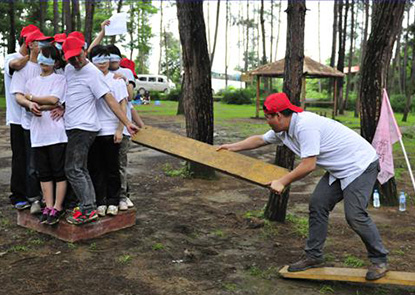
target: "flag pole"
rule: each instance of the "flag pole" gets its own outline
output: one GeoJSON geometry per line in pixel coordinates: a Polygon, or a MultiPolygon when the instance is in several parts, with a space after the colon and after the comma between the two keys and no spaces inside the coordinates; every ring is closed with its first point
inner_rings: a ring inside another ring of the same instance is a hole
{"type": "Polygon", "coordinates": [[[400,137],[399,141],[401,145],[402,150],[404,155],[409,172],[412,184],[415,192],[415,182],[414,178],[410,164],[405,148],[402,139],[402,137],[400,137]]]}

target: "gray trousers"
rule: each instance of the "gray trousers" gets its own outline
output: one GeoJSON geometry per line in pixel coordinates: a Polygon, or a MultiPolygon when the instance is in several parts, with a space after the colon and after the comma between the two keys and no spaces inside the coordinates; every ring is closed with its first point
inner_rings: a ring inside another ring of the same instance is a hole
{"type": "Polygon", "coordinates": [[[98,132],[94,132],[77,129],[66,130],[68,141],[66,149],[65,168],[65,173],[80,204],[80,211],[90,211],[96,209],[96,199],[94,187],[87,167],[89,150],[98,132]]]}
{"type": "Polygon", "coordinates": [[[128,136],[124,135],[123,134],[123,138],[120,144],[119,155],[120,169],[121,187],[120,200],[125,200],[125,198],[129,197],[128,187],[127,170],[128,161],[127,154],[129,150],[130,144],[130,140],[128,136]]]}
{"type": "Polygon", "coordinates": [[[309,205],[309,236],[306,243],[305,251],[307,256],[313,258],[322,258],[323,254],[323,248],[327,235],[329,214],[337,203],[344,199],[344,209],[346,219],[349,225],[360,237],[364,243],[368,252],[368,256],[372,263],[382,263],[387,262],[387,256],[388,252],[384,247],[380,235],[376,226],[368,215],[367,208],[370,198],[378,173],[378,161],[375,161],[357,178],[342,191],[339,179],[329,186],[329,173],[325,174],[318,183],[311,197],[309,205]]]}

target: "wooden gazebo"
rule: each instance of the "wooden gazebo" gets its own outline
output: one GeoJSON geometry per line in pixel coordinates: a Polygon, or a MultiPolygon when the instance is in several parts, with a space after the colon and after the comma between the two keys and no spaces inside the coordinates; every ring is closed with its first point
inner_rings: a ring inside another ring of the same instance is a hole
{"type": "MultiPolygon", "coordinates": [[[[305,105],[306,85],[305,81],[306,77],[311,78],[334,78],[334,82],[333,101],[329,103],[333,103],[333,118],[336,108],[337,110],[337,99],[336,95],[337,91],[337,78],[345,77],[345,74],[332,67],[325,65],[313,60],[309,57],[305,56],[304,59],[302,83],[301,104],[303,108],[305,105]]],[[[257,77],[257,86],[256,109],[256,117],[259,117],[260,101],[260,77],[284,78],[284,66],[286,60],[282,59],[277,61],[263,65],[253,70],[248,73],[249,75],[257,77]]]]}

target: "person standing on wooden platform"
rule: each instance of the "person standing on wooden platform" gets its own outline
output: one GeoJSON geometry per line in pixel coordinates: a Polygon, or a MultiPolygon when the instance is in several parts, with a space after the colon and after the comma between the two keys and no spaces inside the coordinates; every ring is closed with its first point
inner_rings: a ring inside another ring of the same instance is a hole
{"type": "Polygon", "coordinates": [[[337,203],[343,200],[346,220],[350,226],[360,237],[364,243],[368,252],[368,257],[372,263],[366,275],[366,280],[375,280],[384,276],[388,270],[387,263],[388,252],[383,245],[378,229],[371,219],[366,209],[379,171],[379,162],[375,149],[363,138],[357,133],[336,121],[307,112],[291,103],[285,93],[276,93],[268,96],[264,103],[263,109],[267,122],[272,129],[263,135],[252,136],[239,142],[221,145],[218,150],[240,151],[253,149],[273,143],[286,146],[302,159],[300,164],[288,174],[279,179],[273,180],[270,184],[270,189],[279,194],[283,192],[285,188],[293,182],[303,178],[316,169],[317,165],[323,168],[327,171],[317,185],[311,196],[309,204],[309,234],[305,249],[305,258],[289,266],[288,271],[294,272],[324,266],[323,248],[327,235],[329,214],[337,203]]]}

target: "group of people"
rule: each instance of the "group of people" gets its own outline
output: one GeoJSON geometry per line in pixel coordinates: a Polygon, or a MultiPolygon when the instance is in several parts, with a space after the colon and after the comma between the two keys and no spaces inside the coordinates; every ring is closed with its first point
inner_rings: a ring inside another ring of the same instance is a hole
{"type": "MultiPolygon", "coordinates": [[[[6,56],[5,75],[7,106],[7,121],[10,126],[12,153],[11,202],[18,209],[30,208],[34,213],[38,211],[36,206],[44,202],[40,217],[41,222],[55,224],[64,214],[64,199],[70,186],[76,198],[78,205],[67,218],[68,222],[78,225],[93,221],[99,216],[114,215],[132,205],[127,197],[126,160],[130,135],[136,133],[145,125],[131,105],[134,86],[134,66],[131,61],[122,59],[119,49],[114,45],[100,46],[108,20],[101,24],[102,30],[88,48],[82,34],[77,31],[67,35],[59,34],[52,37],[44,36],[36,26],[29,25],[21,31],[19,52],[6,56]]],[[[388,252],[383,245],[378,230],[368,214],[367,207],[379,169],[378,156],[372,146],[355,132],[337,122],[303,110],[292,104],[283,92],[269,95],[264,103],[264,111],[267,122],[272,130],[263,135],[252,136],[240,142],[221,145],[218,150],[238,151],[257,148],[269,144],[285,145],[302,159],[300,164],[285,176],[270,183],[270,189],[281,194],[287,186],[311,173],[317,165],[327,170],[311,196],[309,208],[309,235],[305,249],[305,258],[289,266],[288,271],[299,271],[323,265],[323,248],[327,234],[329,213],[339,201],[344,201],[346,220],[354,231],[360,236],[366,247],[372,264],[366,276],[367,280],[375,280],[386,275],[388,252]]]]}
{"type": "Polygon", "coordinates": [[[127,168],[127,155],[130,137],[144,127],[144,123],[130,103],[134,96],[135,78],[134,62],[122,57],[120,50],[113,44],[104,46],[100,44],[104,36],[105,27],[110,21],[106,21],[101,24],[102,30],[88,48],[82,33],[76,31],[69,34],[57,34],[53,37],[44,35],[35,25],[28,25],[22,29],[19,40],[20,48],[18,52],[7,55],[5,61],[6,121],[10,128],[10,139],[12,151],[11,192],[10,200],[16,209],[21,210],[29,208],[32,214],[39,214],[40,223],[51,225],[58,223],[68,210],[72,213],[66,218],[69,223],[80,225],[96,220],[98,216],[117,215],[119,210],[126,210],[133,205],[128,195],[127,168]]]}

